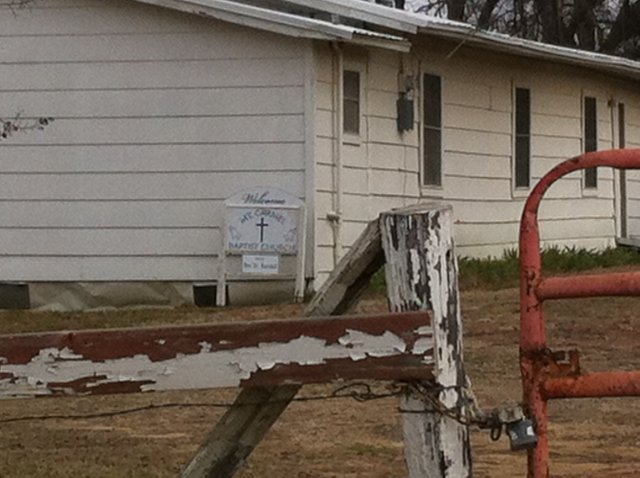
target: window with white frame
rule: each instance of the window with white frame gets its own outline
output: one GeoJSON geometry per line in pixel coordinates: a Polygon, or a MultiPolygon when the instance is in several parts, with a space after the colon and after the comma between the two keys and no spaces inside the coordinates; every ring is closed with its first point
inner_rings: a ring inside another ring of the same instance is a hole
{"type": "Polygon", "coordinates": [[[345,69],[343,73],[343,132],[348,134],[359,135],[360,131],[361,97],[361,76],[359,71],[345,69]]]}

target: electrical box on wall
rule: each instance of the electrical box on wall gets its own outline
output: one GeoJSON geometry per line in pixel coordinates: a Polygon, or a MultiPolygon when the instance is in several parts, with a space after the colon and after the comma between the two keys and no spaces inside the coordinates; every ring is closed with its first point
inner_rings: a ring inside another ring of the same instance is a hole
{"type": "Polygon", "coordinates": [[[401,93],[397,101],[397,126],[398,132],[403,133],[401,132],[412,130],[414,126],[414,100],[405,93],[401,93]]]}

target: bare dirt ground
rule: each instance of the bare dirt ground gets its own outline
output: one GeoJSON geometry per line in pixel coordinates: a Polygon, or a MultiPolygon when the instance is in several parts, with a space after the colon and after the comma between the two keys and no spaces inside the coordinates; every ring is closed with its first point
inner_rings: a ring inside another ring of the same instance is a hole
{"type": "MultiPolygon", "coordinates": [[[[0,402],[0,477],[175,477],[223,411],[215,407],[173,407],[111,417],[76,420],[36,420],[8,423],[1,420],[28,415],[57,415],[94,413],[162,403],[206,403],[232,400],[236,391],[196,392],[30,400],[0,402]]],[[[395,398],[361,404],[348,399],[292,404],[240,473],[241,478],[405,477],[400,419],[395,398]]],[[[552,475],[558,477],[640,477],[640,399],[610,399],[552,402],[552,475]]],[[[467,369],[482,407],[491,408],[508,399],[519,400],[521,394],[517,363],[518,305],[516,289],[497,291],[470,290],[463,294],[467,369]]],[[[580,347],[587,371],[640,368],[640,313],[640,299],[592,299],[551,303],[546,307],[551,345],[555,349],[580,347]]],[[[149,310],[79,314],[50,314],[30,312],[0,314],[0,333],[37,330],[156,324],[170,322],[194,323],[206,321],[272,318],[301,315],[301,307],[290,305],[221,310],[181,309],[175,311],[149,310]]],[[[473,432],[474,472],[475,477],[516,477],[525,475],[525,455],[509,452],[506,437],[494,444],[485,432],[473,432]]],[[[386,310],[382,297],[370,297],[360,304],[360,311],[386,310]]],[[[304,394],[330,392],[328,385],[304,388],[304,394]]]]}

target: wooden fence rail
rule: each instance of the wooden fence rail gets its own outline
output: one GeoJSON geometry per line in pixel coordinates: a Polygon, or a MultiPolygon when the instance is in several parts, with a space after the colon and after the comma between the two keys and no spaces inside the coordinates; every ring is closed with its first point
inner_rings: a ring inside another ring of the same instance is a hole
{"type": "Polygon", "coordinates": [[[434,352],[429,346],[433,335],[427,313],[404,313],[383,315],[284,320],[190,326],[65,332],[0,336],[0,398],[61,395],[84,395],[215,388],[268,386],[315,383],[356,379],[406,380],[430,378],[434,352]]]}

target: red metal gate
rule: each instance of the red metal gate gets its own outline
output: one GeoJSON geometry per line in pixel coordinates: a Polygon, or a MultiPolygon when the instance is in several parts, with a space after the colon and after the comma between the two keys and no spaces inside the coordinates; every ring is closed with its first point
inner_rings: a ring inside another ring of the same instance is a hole
{"type": "Polygon", "coordinates": [[[542,271],[539,228],[537,220],[539,205],[546,191],[555,181],[574,171],[594,167],[608,167],[620,169],[640,169],[640,149],[632,150],[613,150],[588,153],[561,163],[546,174],[533,189],[525,205],[521,220],[520,239],[520,364],[525,405],[534,423],[538,437],[537,446],[529,451],[528,462],[528,478],[547,478],[549,474],[549,453],[547,401],[551,399],[597,397],[640,396],[640,371],[605,372],[581,374],[577,352],[551,352],[547,346],[542,302],[555,299],[606,296],[625,296],[640,295],[640,272],[543,278],[542,271]]]}

